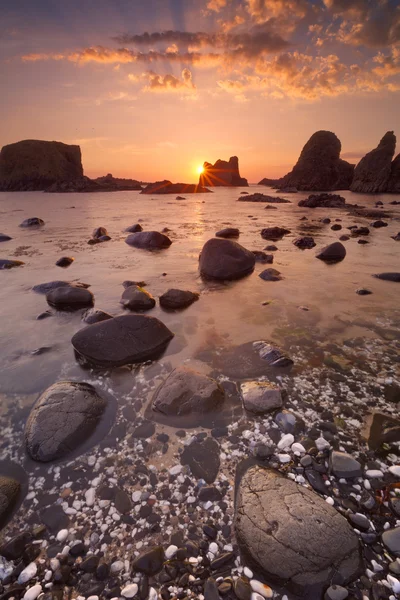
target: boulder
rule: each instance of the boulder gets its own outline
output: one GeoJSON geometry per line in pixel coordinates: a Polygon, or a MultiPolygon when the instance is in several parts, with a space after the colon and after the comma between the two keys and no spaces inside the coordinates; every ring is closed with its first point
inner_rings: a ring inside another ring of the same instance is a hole
{"type": "Polygon", "coordinates": [[[14,479],[6,476],[0,475],[0,528],[2,528],[10,516],[17,502],[20,491],[20,483],[14,479]]]}
{"type": "Polygon", "coordinates": [[[43,220],[37,217],[32,217],[24,220],[20,225],[20,227],[24,228],[33,227],[39,227],[44,225],[45,223],[43,220]]]}
{"type": "Polygon", "coordinates": [[[332,451],[330,458],[330,468],[334,475],[338,478],[353,478],[362,476],[362,471],[361,464],[354,458],[350,455],[344,452],[332,451]]]}
{"type": "Polygon", "coordinates": [[[0,234],[0,242],[3,242],[12,240],[13,239],[9,236],[5,234],[0,234]]]}
{"type": "Polygon", "coordinates": [[[220,385],[213,379],[191,369],[186,367],[178,367],[172,371],[165,381],[159,386],[154,395],[152,402],[152,409],[166,415],[179,416],[196,413],[202,414],[217,410],[220,408],[224,401],[224,391],[220,385]]]}
{"type": "Polygon", "coordinates": [[[259,275],[259,277],[265,281],[279,281],[283,279],[280,272],[277,270],[273,268],[269,268],[262,271],[259,275]]]}
{"type": "Polygon", "coordinates": [[[92,238],[94,239],[98,239],[102,237],[103,236],[107,236],[108,234],[106,228],[102,227],[97,227],[99,228],[94,229],[92,234],[92,238]]]}
{"type": "Polygon", "coordinates": [[[142,188],[141,194],[150,194],[152,195],[165,194],[200,193],[211,193],[211,191],[201,185],[180,183],[175,183],[175,184],[168,180],[163,180],[152,184],[148,184],[143,190],[142,188]]]}
{"type": "Polygon", "coordinates": [[[141,231],[143,232],[132,233],[125,239],[125,243],[136,248],[144,249],[149,250],[155,250],[167,248],[172,244],[172,241],[165,235],[156,231],[141,231]]]}
{"type": "Polygon", "coordinates": [[[235,524],[236,535],[245,563],[259,572],[269,581],[283,585],[290,591],[297,595],[315,600],[322,600],[324,588],[332,584],[343,585],[355,579],[361,572],[361,561],[358,538],[345,518],[335,509],[314,492],[283,476],[275,470],[252,466],[242,477],[237,492],[235,524]]]}
{"type": "Polygon", "coordinates": [[[65,286],[61,287],[58,287],[47,293],[46,298],[47,303],[58,310],[70,311],[82,309],[81,308],[93,306],[94,302],[94,296],[88,289],[72,286],[65,286]]]}
{"type": "Polygon", "coordinates": [[[234,280],[239,279],[253,272],[255,264],[255,258],[252,252],[232,240],[213,238],[206,242],[201,252],[199,260],[199,267],[201,275],[206,279],[227,280],[234,280]]]}
{"type": "Polygon", "coordinates": [[[52,184],[57,182],[72,181],[83,176],[80,147],[76,145],[69,145],[54,141],[24,140],[3,147],[0,153],[0,190],[9,191],[44,190],[52,184]]]}
{"type": "Polygon", "coordinates": [[[391,236],[393,240],[398,241],[400,241],[400,232],[398,232],[395,236],[391,236]]]}
{"type": "Polygon", "coordinates": [[[274,203],[290,203],[290,201],[286,199],[276,196],[272,196],[260,193],[253,193],[255,194],[250,194],[245,197],[239,197],[237,201],[246,202],[253,202],[274,203]]]}
{"type": "Polygon", "coordinates": [[[282,405],[282,397],[280,389],[269,382],[261,381],[248,381],[241,384],[240,389],[244,408],[248,411],[257,414],[265,414],[281,407],[282,405]]]}
{"type": "Polygon", "coordinates": [[[387,192],[399,194],[400,192],[400,154],[398,154],[391,164],[391,170],[387,190],[387,192]]]}
{"type": "Polygon", "coordinates": [[[344,259],[346,255],[346,250],[344,246],[341,242],[335,242],[328,245],[317,251],[316,256],[319,259],[331,263],[338,262],[344,259]]]}
{"type": "Polygon", "coordinates": [[[87,309],[82,316],[82,321],[88,324],[92,324],[104,321],[113,318],[111,315],[99,309],[91,308],[87,309]]]}
{"type": "Polygon", "coordinates": [[[72,257],[62,257],[56,261],[56,266],[63,267],[61,268],[66,268],[72,264],[72,261],[73,263],[75,259],[72,257]]]}
{"type": "Polygon", "coordinates": [[[182,309],[187,307],[199,299],[200,293],[188,291],[176,289],[170,289],[162,295],[159,299],[160,304],[163,308],[173,310],[182,309]]]}
{"type": "Polygon", "coordinates": [[[351,191],[361,193],[383,193],[388,191],[389,183],[391,176],[392,160],[395,152],[396,142],[396,138],[393,131],[388,131],[381,140],[377,148],[366,154],[357,165],[354,172],[353,180],[350,187],[351,191]]]}
{"type": "Polygon", "coordinates": [[[200,441],[196,440],[189,445],[185,447],[181,455],[181,464],[189,466],[194,477],[198,479],[203,479],[206,483],[210,484],[214,482],[218,474],[220,466],[220,449],[219,444],[213,439],[208,437],[204,440],[200,441]]]}
{"type": "Polygon", "coordinates": [[[21,266],[25,264],[23,261],[6,259],[0,259],[0,270],[11,269],[15,267],[21,266]]]}
{"type": "Polygon", "coordinates": [[[42,462],[47,462],[66,457],[91,435],[99,422],[106,406],[106,401],[99,396],[94,387],[86,383],[67,381],[61,381],[50,386],[39,398],[34,405],[28,418],[25,429],[25,440],[28,453],[35,460],[42,462]]]}
{"type": "Polygon", "coordinates": [[[397,528],[385,530],[382,534],[382,541],[391,554],[392,554],[396,557],[400,557],[400,527],[395,527],[397,528]]]}
{"type": "Polygon", "coordinates": [[[291,233],[288,229],[282,227],[276,226],[272,227],[270,227],[262,229],[261,233],[261,237],[267,240],[276,241],[281,240],[283,236],[288,234],[291,233]]]}
{"type": "Polygon", "coordinates": [[[386,273],[382,273],[373,275],[374,277],[387,281],[396,282],[400,282],[400,272],[384,272],[386,273]]]}
{"type": "Polygon", "coordinates": [[[138,223],[136,224],[135,224],[126,228],[125,231],[125,232],[130,233],[135,233],[143,231],[143,230],[142,226],[138,223]]]}
{"type": "Polygon", "coordinates": [[[346,208],[346,202],[345,198],[337,194],[322,193],[320,194],[312,194],[306,199],[299,201],[298,204],[299,207],[317,208],[319,207],[328,208],[346,208]]]}
{"type": "Polygon", "coordinates": [[[316,244],[313,237],[311,236],[303,236],[293,241],[293,244],[297,247],[301,249],[310,249],[316,246],[316,244]]]}
{"type": "Polygon", "coordinates": [[[90,285],[85,283],[77,282],[73,282],[61,281],[58,280],[49,282],[33,286],[32,291],[42,294],[46,294],[55,289],[62,287],[70,287],[87,289],[90,285]]]}
{"type": "Polygon", "coordinates": [[[266,254],[265,252],[261,251],[252,251],[254,255],[255,259],[257,263],[266,264],[272,264],[275,257],[271,254],[266,254]]]}
{"type": "Polygon", "coordinates": [[[226,229],[219,230],[215,235],[216,237],[225,238],[238,238],[240,234],[240,233],[239,229],[235,228],[224,228],[226,229]]]}
{"type": "Polygon", "coordinates": [[[130,286],[125,289],[122,295],[120,302],[124,308],[131,310],[138,311],[143,311],[153,309],[156,303],[155,300],[151,294],[146,290],[140,287],[136,286],[130,286]]]}
{"type": "Polygon", "coordinates": [[[73,346],[77,353],[90,364],[105,368],[122,366],[146,361],[159,357],[165,349],[174,335],[162,322],[155,318],[143,315],[124,315],[91,325],[77,332],[71,340],[73,346]]]}
{"type": "Polygon", "coordinates": [[[271,187],[276,187],[279,183],[280,180],[279,179],[267,178],[263,178],[262,180],[258,182],[258,185],[263,185],[271,187]]]}
{"type": "Polygon", "coordinates": [[[199,181],[199,185],[204,186],[248,186],[248,182],[247,179],[240,177],[239,168],[239,157],[233,156],[228,161],[218,160],[213,164],[206,162],[203,165],[203,171],[200,175],[199,181]]]}
{"type": "Polygon", "coordinates": [[[327,131],[319,131],[314,133],[305,145],[296,164],[291,172],[278,181],[279,189],[293,187],[298,190],[313,191],[323,191],[342,190],[349,189],[353,177],[354,165],[340,159],[341,145],[340,141],[334,133],[327,131]]]}

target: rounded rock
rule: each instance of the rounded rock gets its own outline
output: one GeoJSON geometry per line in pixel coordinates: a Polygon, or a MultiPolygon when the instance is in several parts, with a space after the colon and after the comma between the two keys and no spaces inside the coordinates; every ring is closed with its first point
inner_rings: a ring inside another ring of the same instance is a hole
{"type": "Polygon", "coordinates": [[[206,242],[200,254],[199,263],[200,274],[206,279],[225,280],[234,280],[239,279],[253,272],[255,264],[255,259],[254,254],[239,244],[231,240],[217,238],[213,238],[206,242]]]}

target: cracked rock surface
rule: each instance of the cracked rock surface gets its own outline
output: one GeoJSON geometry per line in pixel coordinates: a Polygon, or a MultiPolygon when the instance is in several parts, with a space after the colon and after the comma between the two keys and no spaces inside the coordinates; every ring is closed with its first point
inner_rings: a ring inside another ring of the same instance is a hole
{"type": "Polygon", "coordinates": [[[360,564],[359,544],[357,537],[348,523],[338,512],[315,493],[281,476],[277,471],[254,466],[245,473],[240,483],[237,497],[236,534],[243,555],[247,562],[272,582],[284,584],[288,589],[301,596],[314,599],[322,598],[322,591],[329,584],[346,584],[358,575],[360,564]]]}
{"type": "Polygon", "coordinates": [[[29,454],[34,460],[46,462],[65,457],[89,437],[97,425],[106,406],[106,401],[99,396],[93,386],[85,383],[63,381],[50,386],[39,398],[33,407],[26,424],[25,433],[26,446],[29,454]]]}

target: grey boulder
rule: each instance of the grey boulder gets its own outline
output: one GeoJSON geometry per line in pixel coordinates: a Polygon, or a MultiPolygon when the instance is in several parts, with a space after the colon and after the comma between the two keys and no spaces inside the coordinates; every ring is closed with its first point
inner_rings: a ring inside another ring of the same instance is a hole
{"type": "Polygon", "coordinates": [[[334,475],[339,478],[353,478],[362,476],[362,471],[361,464],[354,458],[350,455],[344,452],[332,451],[330,458],[330,468],[334,475]]]}
{"type": "Polygon", "coordinates": [[[255,264],[255,259],[254,254],[239,244],[231,240],[217,238],[213,238],[206,242],[200,254],[199,263],[200,274],[206,279],[225,280],[237,280],[253,272],[255,264]]]}
{"type": "Polygon", "coordinates": [[[27,421],[25,429],[25,438],[27,450],[32,459],[42,462],[47,462],[66,457],[91,435],[99,422],[106,406],[106,401],[99,396],[94,387],[86,383],[67,381],[61,381],[50,386],[39,398],[33,407],[27,421]]]}
{"type": "Polygon", "coordinates": [[[125,239],[125,243],[136,248],[151,250],[155,250],[167,248],[172,244],[172,241],[165,235],[156,231],[140,231],[142,232],[132,233],[125,239]]]}
{"type": "Polygon", "coordinates": [[[48,304],[54,307],[58,310],[62,310],[69,311],[78,310],[85,307],[93,306],[94,302],[94,296],[88,289],[71,286],[66,286],[57,288],[47,293],[46,298],[48,304]]]}
{"type": "Polygon", "coordinates": [[[155,300],[151,294],[146,290],[138,286],[130,286],[124,290],[121,298],[120,303],[125,308],[130,310],[139,311],[144,311],[152,309],[156,304],[155,300]]]}
{"type": "Polygon", "coordinates": [[[387,530],[382,533],[382,541],[386,547],[391,553],[397,557],[400,557],[400,526],[395,528],[387,530]]]}
{"type": "Polygon", "coordinates": [[[268,382],[260,381],[248,381],[241,384],[240,389],[244,407],[247,411],[257,414],[263,414],[274,410],[282,406],[282,399],[281,390],[277,387],[268,382]]]}

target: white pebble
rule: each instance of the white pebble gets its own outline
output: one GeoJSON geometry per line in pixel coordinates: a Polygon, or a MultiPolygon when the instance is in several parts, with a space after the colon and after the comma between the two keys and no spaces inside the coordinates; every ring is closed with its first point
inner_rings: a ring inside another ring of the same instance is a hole
{"type": "Polygon", "coordinates": [[[89,600],[99,600],[99,597],[97,595],[93,595],[91,596],[90,596],[86,599],[89,600]]]}
{"type": "Polygon", "coordinates": [[[279,454],[278,457],[279,461],[283,464],[287,463],[291,461],[291,456],[287,454],[279,454]]]}
{"type": "Polygon", "coordinates": [[[89,506],[93,506],[95,501],[95,489],[93,488],[88,488],[90,489],[85,492],[85,497],[86,505],[89,506]]]}
{"type": "Polygon", "coordinates": [[[370,479],[383,477],[383,474],[381,470],[376,469],[366,470],[366,476],[370,479]]]}
{"type": "Polygon", "coordinates": [[[31,579],[36,576],[37,570],[37,565],[33,562],[31,562],[20,574],[18,578],[18,584],[23,584],[27,582],[31,579]]]}
{"type": "Polygon", "coordinates": [[[253,592],[251,595],[251,600],[263,600],[263,596],[260,595],[260,594],[253,592]]]}
{"type": "Polygon", "coordinates": [[[400,581],[392,575],[388,574],[387,576],[387,580],[394,593],[400,594],[400,581]]]}
{"type": "Polygon", "coordinates": [[[36,599],[42,591],[42,586],[38,584],[37,584],[28,589],[25,593],[23,597],[24,600],[36,600],[36,599]]]}
{"type": "Polygon", "coordinates": [[[219,549],[218,545],[214,542],[211,542],[209,546],[209,551],[215,555],[217,555],[219,550],[219,549]]]}
{"type": "Polygon", "coordinates": [[[172,475],[178,475],[182,470],[182,465],[176,465],[169,469],[169,473],[172,475]]]}
{"type": "Polygon", "coordinates": [[[283,435],[277,446],[280,450],[288,448],[294,443],[294,437],[292,434],[288,433],[288,434],[283,435]]]}
{"type": "Polygon", "coordinates": [[[254,592],[261,595],[264,598],[271,598],[273,597],[273,593],[271,588],[265,584],[257,580],[253,579],[250,581],[250,585],[253,591],[254,592]]]}
{"type": "Polygon", "coordinates": [[[149,593],[148,600],[157,600],[158,596],[157,591],[152,587],[151,586],[149,593]]]}
{"type": "Polygon", "coordinates": [[[111,564],[111,569],[110,567],[111,573],[117,573],[121,571],[124,567],[124,562],[122,561],[115,561],[115,562],[111,564]]]}
{"type": "Polygon", "coordinates": [[[315,442],[315,444],[318,450],[321,451],[322,451],[330,447],[330,445],[328,441],[324,439],[321,435],[315,442]]]}
{"type": "Polygon", "coordinates": [[[63,529],[58,532],[56,537],[57,541],[61,542],[61,543],[65,542],[68,536],[68,529],[63,529]]]}
{"type": "Polygon", "coordinates": [[[296,443],[293,443],[291,447],[291,451],[295,453],[305,454],[306,452],[306,451],[303,445],[299,443],[295,442],[296,443]]]}
{"type": "Polygon", "coordinates": [[[253,573],[248,567],[244,567],[244,575],[246,576],[250,579],[254,578],[253,577],[253,573]]]}
{"type": "Polygon", "coordinates": [[[132,501],[136,503],[140,501],[142,494],[142,492],[140,491],[136,491],[132,493],[132,501]]]}
{"type": "Polygon", "coordinates": [[[137,594],[138,590],[138,585],[135,583],[131,584],[129,584],[121,590],[121,595],[126,598],[132,598],[137,594]]]}
{"type": "Polygon", "coordinates": [[[334,501],[332,497],[327,497],[325,500],[326,502],[332,506],[334,505],[334,501]]]}
{"type": "Polygon", "coordinates": [[[397,465],[389,467],[389,472],[393,475],[397,477],[400,477],[400,465],[397,465]]]}
{"type": "Polygon", "coordinates": [[[167,559],[171,559],[177,552],[178,551],[178,547],[175,545],[171,545],[166,549],[165,554],[165,555],[167,559]]]}

